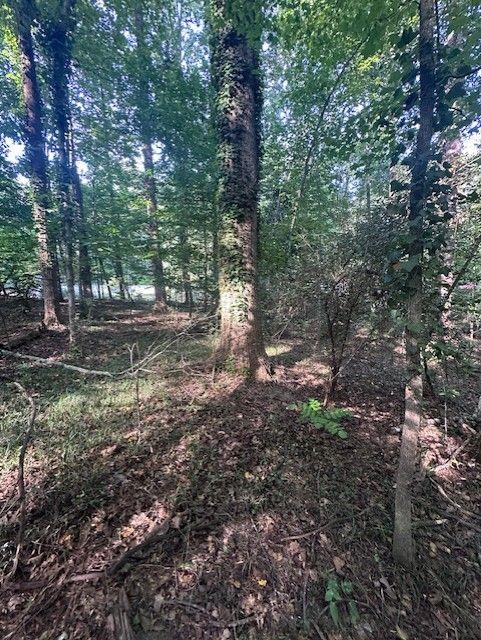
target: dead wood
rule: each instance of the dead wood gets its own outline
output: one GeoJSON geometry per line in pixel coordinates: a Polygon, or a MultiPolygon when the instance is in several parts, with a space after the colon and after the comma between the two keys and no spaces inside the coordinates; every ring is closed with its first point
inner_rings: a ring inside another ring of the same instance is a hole
{"type": "Polygon", "coordinates": [[[18,488],[18,496],[20,504],[19,518],[19,522],[16,551],[12,569],[6,580],[7,581],[16,574],[20,559],[24,538],[26,515],[26,496],[24,472],[25,457],[28,446],[33,437],[33,432],[37,411],[37,406],[31,394],[18,382],[13,382],[14,386],[25,396],[29,403],[31,410],[27,428],[24,435],[22,444],[19,455],[17,484],[18,488]]]}

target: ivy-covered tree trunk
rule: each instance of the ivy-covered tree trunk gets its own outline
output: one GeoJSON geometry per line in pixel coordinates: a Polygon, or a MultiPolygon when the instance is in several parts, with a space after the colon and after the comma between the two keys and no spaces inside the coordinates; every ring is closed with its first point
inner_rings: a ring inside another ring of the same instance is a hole
{"type": "Polygon", "coordinates": [[[68,85],[71,49],[71,40],[69,34],[72,28],[72,19],[71,12],[76,0],[68,0],[59,7],[59,13],[46,26],[47,43],[51,66],[50,73],[50,86],[55,127],[57,154],[58,182],[61,218],[62,222],[67,290],[70,342],[76,342],[76,323],[74,265],[74,247],[73,242],[75,209],[72,182],[72,173],[70,165],[70,130],[69,126],[70,116],[68,85]]]}
{"type": "Polygon", "coordinates": [[[422,301],[423,283],[422,260],[424,248],[423,230],[425,201],[428,195],[427,174],[428,163],[432,155],[432,141],[436,86],[435,81],[434,30],[435,19],[434,0],[420,0],[419,62],[420,66],[420,118],[412,169],[409,210],[409,233],[410,237],[409,256],[410,262],[415,265],[408,274],[406,289],[408,293],[406,330],[405,334],[407,377],[405,392],[405,413],[399,463],[396,484],[395,509],[395,520],[393,542],[393,553],[395,560],[407,567],[413,566],[414,558],[414,544],[412,532],[411,489],[417,457],[418,441],[422,415],[422,403],[423,387],[421,363],[421,339],[420,330],[423,320],[423,308],[422,301]]]}
{"type": "Polygon", "coordinates": [[[258,203],[260,151],[260,119],[262,104],[258,48],[259,39],[256,33],[261,17],[257,2],[253,2],[248,21],[243,25],[243,13],[236,10],[236,2],[225,0],[211,0],[212,38],[212,65],[216,94],[217,126],[219,141],[220,179],[218,197],[218,208],[220,221],[219,244],[219,292],[220,326],[219,360],[227,361],[231,367],[251,378],[262,372],[264,357],[262,330],[258,291],[258,203]]]}
{"type": "Polygon", "coordinates": [[[56,300],[55,278],[52,245],[49,235],[48,222],[48,211],[51,199],[48,186],[47,169],[47,160],[45,150],[45,142],[42,121],[42,106],[36,71],[36,67],[31,30],[31,22],[35,7],[33,0],[20,0],[15,4],[22,72],[22,85],[26,111],[24,134],[27,158],[30,170],[32,192],[33,196],[33,215],[38,245],[39,257],[42,279],[44,309],[43,318],[44,325],[51,328],[60,326],[58,307],[56,300]]]}

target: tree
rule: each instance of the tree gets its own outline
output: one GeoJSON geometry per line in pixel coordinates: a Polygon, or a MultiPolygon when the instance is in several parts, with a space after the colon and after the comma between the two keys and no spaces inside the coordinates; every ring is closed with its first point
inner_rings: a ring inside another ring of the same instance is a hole
{"type": "Polygon", "coordinates": [[[261,11],[259,2],[249,3],[249,10],[243,14],[239,9],[246,8],[245,3],[222,0],[211,0],[212,40],[212,67],[216,96],[219,168],[220,175],[218,202],[220,220],[219,257],[220,340],[218,354],[221,359],[230,363],[232,367],[250,376],[255,376],[261,373],[264,354],[258,286],[258,205],[260,150],[260,120],[262,104],[259,58],[261,11]]]}
{"type": "Polygon", "coordinates": [[[408,250],[408,257],[412,267],[409,272],[406,284],[408,294],[405,338],[406,352],[407,381],[405,388],[405,412],[399,464],[396,482],[395,519],[393,542],[393,552],[395,560],[408,567],[414,563],[414,550],[411,517],[411,486],[414,475],[417,452],[417,446],[422,414],[423,381],[421,367],[421,335],[423,324],[423,277],[422,260],[424,249],[424,207],[428,193],[426,176],[428,165],[432,155],[432,143],[435,101],[436,97],[434,42],[435,13],[433,0],[421,0],[419,7],[419,71],[420,79],[419,126],[412,168],[409,202],[409,230],[410,242],[408,250]]]}
{"type": "Polygon", "coordinates": [[[151,68],[151,61],[150,52],[145,40],[145,29],[142,2],[135,9],[134,21],[135,25],[137,64],[136,82],[137,86],[137,119],[139,124],[144,170],[144,181],[148,212],[148,226],[151,243],[150,251],[151,255],[155,302],[155,309],[162,312],[167,310],[167,303],[165,283],[157,216],[158,212],[157,197],[157,188],[154,167],[153,155],[152,114],[149,80],[151,68]]]}
{"type": "Polygon", "coordinates": [[[22,77],[22,85],[26,111],[24,134],[27,158],[30,171],[33,205],[33,214],[37,238],[42,279],[44,307],[43,322],[49,328],[59,327],[60,323],[55,293],[55,284],[52,254],[52,243],[49,235],[48,218],[48,211],[51,205],[51,195],[49,191],[47,173],[47,162],[42,117],[42,104],[37,77],[36,66],[31,28],[35,7],[33,0],[19,0],[15,5],[19,46],[21,55],[22,77]]]}
{"type": "MultiPolygon", "coordinates": [[[[70,71],[71,48],[72,44],[70,35],[73,28],[72,12],[75,5],[75,0],[60,1],[53,15],[47,18],[45,28],[45,34],[51,65],[50,74],[50,86],[56,138],[58,183],[60,216],[62,225],[68,299],[69,327],[70,342],[74,343],[76,339],[76,325],[74,259],[74,238],[75,196],[81,197],[81,188],[78,183],[74,191],[73,184],[73,169],[71,165],[70,141],[72,136],[70,125],[71,121],[68,86],[70,71]]],[[[87,285],[86,290],[91,292],[91,280],[87,285]]]]}

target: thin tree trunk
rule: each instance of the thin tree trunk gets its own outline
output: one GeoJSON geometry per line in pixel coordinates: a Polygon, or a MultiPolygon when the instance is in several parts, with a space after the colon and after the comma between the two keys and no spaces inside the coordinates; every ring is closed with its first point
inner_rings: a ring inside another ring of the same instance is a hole
{"type": "Polygon", "coordinates": [[[203,248],[204,252],[203,269],[204,292],[203,309],[204,312],[207,312],[208,308],[209,290],[209,261],[208,240],[207,227],[204,223],[203,234],[203,248]]]}
{"type": "Polygon", "coordinates": [[[48,187],[47,172],[47,160],[45,150],[45,142],[42,121],[42,106],[36,71],[36,67],[31,30],[31,22],[35,9],[34,0],[21,0],[16,6],[16,14],[19,46],[21,54],[22,80],[23,93],[26,109],[24,132],[27,159],[29,164],[33,197],[33,215],[38,244],[40,267],[42,276],[43,298],[44,308],[43,319],[44,325],[51,328],[60,326],[58,307],[56,298],[55,277],[52,244],[49,234],[47,212],[49,208],[51,199],[48,187]]]}
{"type": "Polygon", "coordinates": [[[79,253],[79,280],[80,290],[83,297],[88,300],[93,299],[92,280],[92,274],[89,250],[89,241],[86,224],[84,203],[82,187],[77,167],[72,121],[70,116],[69,122],[70,140],[70,161],[71,177],[73,192],[73,197],[76,205],[79,253]]]}
{"type": "MultiPolygon", "coordinates": [[[[260,121],[262,102],[258,48],[247,35],[248,27],[244,30],[238,26],[239,22],[235,16],[236,4],[225,0],[211,0],[214,19],[212,43],[212,65],[216,94],[217,122],[219,141],[220,175],[218,202],[221,224],[219,247],[220,340],[217,357],[248,377],[260,375],[265,364],[258,287],[258,204],[260,149],[260,121]]],[[[260,16],[253,11],[253,20],[260,20],[260,16]]]]}
{"type": "Polygon", "coordinates": [[[180,256],[182,286],[184,293],[184,303],[190,315],[192,313],[193,305],[193,297],[189,271],[190,267],[190,250],[186,231],[184,227],[182,227],[179,234],[180,256]]]}
{"type": "Polygon", "coordinates": [[[411,487],[414,476],[422,414],[422,400],[423,386],[421,362],[421,342],[420,329],[423,319],[422,310],[422,256],[424,248],[423,233],[424,205],[427,194],[426,179],[427,166],[432,154],[433,121],[435,101],[434,17],[434,0],[420,0],[420,24],[419,47],[420,75],[420,119],[411,179],[409,221],[409,231],[411,239],[409,250],[409,258],[417,257],[418,262],[408,275],[407,289],[409,293],[407,305],[407,323],[405,335],[406,351],[407,381],[405,389],[405,415],[396,485],[395,506],[395,517],[393,541],[393,553],[395,560],[407,567],[412,567],[415,557],[412,530],[411,497],[411,487]]]}
{"type": "Polygon", "coordinates": [[[63,295],[62,289],[61,282],[58,252],[60,249],[55,246],[52,255],[54,275],[55,287],[55,291],[56,301],[59,303],[65,301],[63,295]]]}
{"type": "Polygon", "coordinates": [[[99,268],[102,279],[104,280],[107,288],[108,296],[110,300],[113,300],[113,297],[111,289],[105,270],[103,260],[101,257],[98,257],[99,268]]]}
{"type": "Polygon", "coordinates": [[[124,272],[122,263],[120,258],[116,257],[114,261],[114,267],[115,275],[117,279],[119,288],[119,293],[121,300],[126,300],[126,289],[124,277],[124,272]]]}
{"type": "Polygon", "coordinates": [[[214,285],[213,298],[213,302],[214,306],[217,306],[219,302],[219,215],[217,202],[215,202],[213,211],[214,211],[212,226],[212,277],[214,285]]]}

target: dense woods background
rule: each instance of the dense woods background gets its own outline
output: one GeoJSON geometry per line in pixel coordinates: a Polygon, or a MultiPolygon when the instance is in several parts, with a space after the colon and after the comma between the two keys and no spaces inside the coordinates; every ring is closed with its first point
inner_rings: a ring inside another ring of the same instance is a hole
{"type": "Polygon", "coordinates": [[[475,638],[480,636],[480,424],[481,238],[480,171],[481,5],[474,0],[362,0],[12,0],[0,2],[0,392],[2,470],[0,537],[2,638],[266,638],[475,638]]]}

